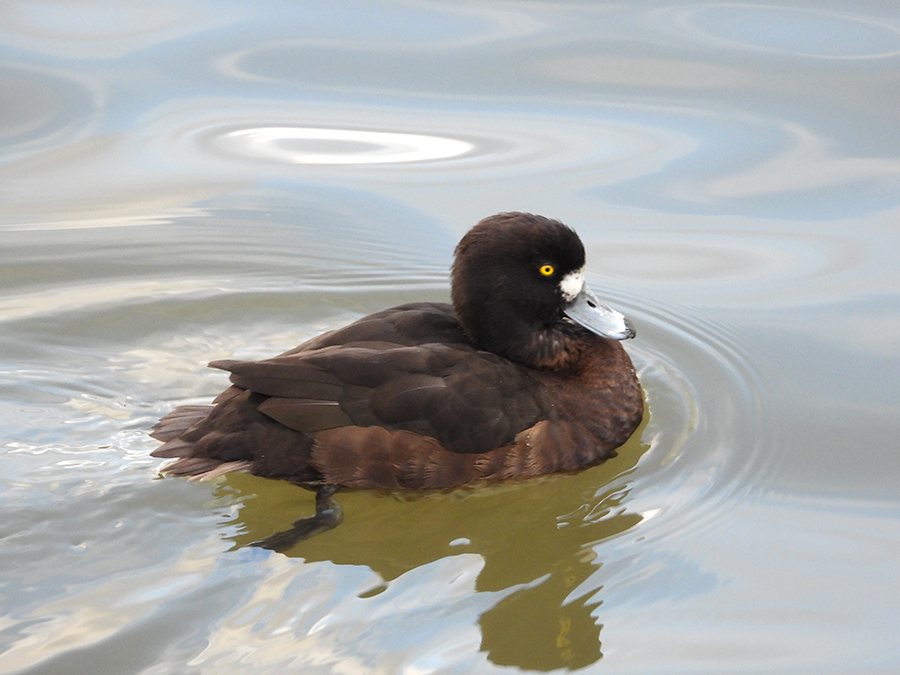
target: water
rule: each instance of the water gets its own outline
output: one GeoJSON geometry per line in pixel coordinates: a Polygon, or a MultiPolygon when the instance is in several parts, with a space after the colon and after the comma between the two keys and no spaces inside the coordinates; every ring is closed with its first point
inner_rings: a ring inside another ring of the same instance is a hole
{"type": "Polygon", "coordinates": [[[898,277],[900,14],[882,3],[702,4],[373,3],[12,3],[0,17],[0,242],[0,439],[3,454],[0,673],[480,673],[566,669],[595,673],[888,673],[897,670],[900,436],[900,305],[898,277]],[[634,320],[639,337],[628,345],[647,393],[650,415],[618,458],[577,475],[435,495],[341,494],[345,524],[282,555],[245,546],[312,512],[312,495],[284,484],[238,475],[208,485],[156,478],[148,427],[176,404],[207,401],[226,385],[224,374],[203,367],[209,359],[266,357],[374,310],[413,300],[446,300],[450,255],[459,235],[484,215],[513,208],[557,217],[576,227],[587,245],[591,287],[634,320]]]}

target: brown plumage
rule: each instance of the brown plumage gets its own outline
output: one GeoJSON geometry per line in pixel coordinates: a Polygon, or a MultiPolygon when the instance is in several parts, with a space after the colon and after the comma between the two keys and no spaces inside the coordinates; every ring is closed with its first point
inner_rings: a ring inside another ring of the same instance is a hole
{"type": "Polygon", "coordinates": [[[215,361],[209,365],[231,372],[232,385],[209,406],[184,406],[163,417],[150,435],[165,442],[152,456],[179,459],[164,469],[167,474],[208,477],[231,471],[244,471],[305,485],[392,490],[448,489],[476,481],[490,481],[576,470],[610,458],[640,423],[643,407],[642,393],[632,365],[618,339],[633,337],[633,330],[621,316],[600,304],[583,283],[584,250],[575,232],[560,223],[538,216],[514,213],[488,217],[469,232],[457,247],[452,283],[454,304],[414,303],[388,309],[311,340],[279,356],[257,362],[215,361]]]}

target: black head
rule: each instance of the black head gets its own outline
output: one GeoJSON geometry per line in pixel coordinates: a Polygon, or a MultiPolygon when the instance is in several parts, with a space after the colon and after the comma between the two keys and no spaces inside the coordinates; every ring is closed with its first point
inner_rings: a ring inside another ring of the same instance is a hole
{"type": "Polygon", "coordinates": [[[584,336],[586,330],[598,331],[576,318],[577,324],[566,317],[566,311],[579,300],[592,306],[596,300],[584,284],[585,254],[583,244],[574,230],[556,220],[525,213],[501,213],[482,220],[463,237],[456,249],[452,275],[452,300],[461,325],[475,346],[530,366],[552,367],[566,360],[563,353],[579,335],[584,336]]]}

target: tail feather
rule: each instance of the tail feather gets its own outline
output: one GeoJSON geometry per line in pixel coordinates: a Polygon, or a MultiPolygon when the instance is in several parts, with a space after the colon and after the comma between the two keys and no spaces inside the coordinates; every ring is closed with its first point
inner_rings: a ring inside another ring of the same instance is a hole
{"type": "Polygon", "coordinates": [[[251,472],[253,462],[245,461],[224,462],[213,458],[191,457],[184,457],[159,469],[162,475],[180,477],[187,477],[192,480],[208,480],[230,472],[251,472]]]}
{"type": "Polygon", "coordinates": [[[253,463],[249,461],[232,461],[230,462],[223,462],[201,474],[195,474],[190,477],[190,480],[209,480],[228,473],[252,473],[253,463]]]}
{"type": "Polygon", "coordinates": [[[158,440],[166,442],[173,440],[195,424],[205,419],[212,410],[214,406],[206,405],[190,405],[179,407],[166,415],[155,424],[149,436],[158,440]]]}
{"type": "Polygon", "coordinates": [[[206,414],[211,410],[212,406],[208,404],[198,404],[194,405],[186,405],[177,407],[165,415],[163,419],[170,418],[175,418],[187,416],[194,416],[198,414],[206,414]]]}
{"type": "Polygon", "coordinates": [[[164,458],[186,457],[190,455],[190,450],[194,447],[194,443],[182,440],[181,438],[175,437],[165,443],[149,454],[153,457],[164,458]]]}
{"type": "Polygon", "coordinates": [[[250,472],[253,465],[251,461],[228,461],[211,457],[198,457],[192,456],[196,446],[194,442],[181,438],[184,433],[207,418],[215,406],[207,405],[190,405],[179,407],[166,415],[155,425],[150,435],[155,439],[163,441],[162,445],[152,452],[151,456],[159,458],[178,458],[159,469],[160,474],[172,476],[187,477],[193,480],[208,480],[230,472],[250,472]]]}

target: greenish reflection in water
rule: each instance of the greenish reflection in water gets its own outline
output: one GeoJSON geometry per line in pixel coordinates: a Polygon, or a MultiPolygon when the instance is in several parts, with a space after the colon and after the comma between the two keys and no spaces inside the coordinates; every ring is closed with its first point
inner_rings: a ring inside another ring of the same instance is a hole
{"type": "MultiPolygon", "coordinates": [[[[286,555],[337,564],[368,566],[385,581],[360,595],[369,598],[382,592],[391,581],[420,566],[463,552],[480,554],[485,562],[475,588],[479,591],[501,591],[520,586],[481,616],[482,649],[493,663],[543,671],[585,667],[601,658],[600,624],[593,614],[601,601],[595,598],[597,588],[579,589],[577,597],[569,597],[603,563],[593,549],[597,543],[629,530],[642,520],[641,514],[628,511],[629,476],[649,446],[642,438],[649,417],[614,459],[581,473],[439,493],[401,496],[362,491],[339,494],[345,517],[342,526],[294,546],[286,555]]],[[[235,522],[241,532],[233,537],[237,549],[284,529],[312,508],[312,495],[288,483],[234,473],[216,487],[217,497],[235,499],[242,505],[235,522]]]]}

